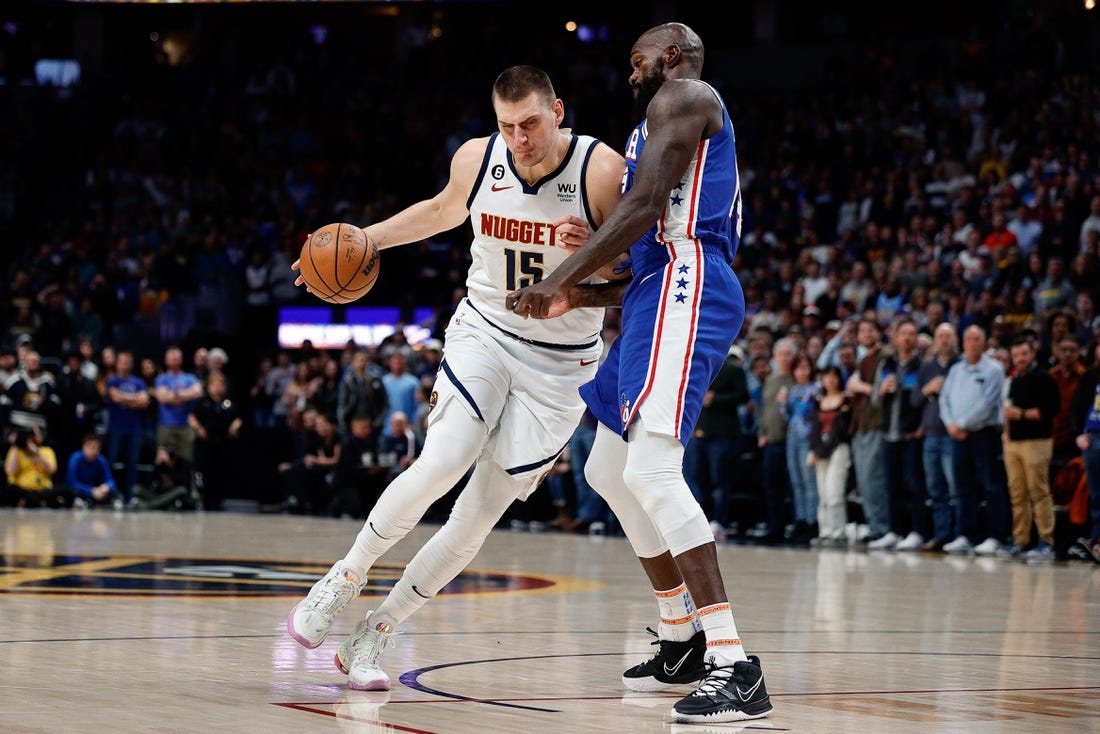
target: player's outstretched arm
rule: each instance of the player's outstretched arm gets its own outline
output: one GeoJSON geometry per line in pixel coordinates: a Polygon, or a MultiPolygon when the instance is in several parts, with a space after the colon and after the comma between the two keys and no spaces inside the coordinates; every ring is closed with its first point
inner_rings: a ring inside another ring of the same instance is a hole
{"type": "Polygon", "coordinates": [[[476,138],[466,142],[455,153],[451,162],[449,180],[442,190],[430,199],[418,202],[382,221],[368,226],[364,229],[380,250],[399,245],[421,241],[437,234],[460,226],[468,216],[467,202],[485,153],[489,138],[476,138]]]}
{"type": "MultiPolygon", "coordinates": [[[[420,201],[382,221],[364,228],[367,235],[379,250],[422,240],[461,225],[468,216],[467,201],[486,149],[489,138],[476,138],[468,141],[461,146],[452,157],[449,180],[442,190],[430,199],[420,201]]],[[[297,259],[290,267],[296,271],[300,269],[300,263],[297,259]]],[[[294,283],[300,287],[304,281],[299,276],[294,283]]]]}

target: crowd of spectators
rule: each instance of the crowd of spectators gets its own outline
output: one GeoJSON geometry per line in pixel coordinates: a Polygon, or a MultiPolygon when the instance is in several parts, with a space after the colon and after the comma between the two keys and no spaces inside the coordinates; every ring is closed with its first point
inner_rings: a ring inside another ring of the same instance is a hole
{"type": "MultiPolygon", "coordinates": [[[[1031,53],[1015,58],[973,38],[947,46],[954,58],[931,69],[859,69],[827,88],[741,93],[736,69],[708,66],[712,81],[729,98],[737,131],[743,196],[741,245],[735,266],[745,288],[747,313],[730,365],[689,451],[686,470],[719,536],[758,542],[1046,555],[1056,546],[1051,507],[1066,508],[1066,522],[1097,539],[1063,470],[1078,467],[1092,426],[1069,406],[1089,404],[1084,371],[1096,363],[1100,269],[1100,86],[1076,67],[1031,53]],[[977,415],[973,373],[1005,385],[977,415]],[[1059,404],[1032,398],[1047,388],[1021,378],[1034,368],[1052,374],[1059,404]],[[1048,438],[1047,484],[1034,479],[1048,438]]],[[[107,66],[68,91],[4,87],[3,94],[21,113],[5,123],[18,174],[5,182],[5,227],[33,244],[6,250],[2,288],[4,404],[11,442],[37,435],[66,459],[98,434],[115,475],[106,504],[155,505],[172,490],[176,507],[197,496],[209,510],[237,495],[255,498],[265,510],[360,516],[391,475],[415,459],[449,312],[460,297],[469,261],[465,230],[388,252],[369,303],[436,308],[430,344],[406,345],[399,330],[382,345],[350,345],[337,352],[277,349],[273,336],[278,306],[309,301],[289,269],[308,230],[333,220],[367,223],[439,188],[456,141],[493,130],[487,95],[497,58],[480,57],[439,87],[406,84],[442,67],[456,46],[409,41],[408,27],[346,50],[334,43],[227,61],[197,42],[181,64],[166,58],[123,76],[107,66]],[[184,335],[140,329],[184,301],[201,305],[184,335]],[[38,166],[47,152],[54,165],[47,180],[38,166]],[[59,216],[45,216],[45,195],[59,206],[59,216]]],[[[544,49],[574,125],[620,147],[630,123],[625,66],[579,45],[554,52],[544,49]]],[[[586,449],[582,434],[548,479],[550,501],[514,513],[514,526],[614,532],[615,521],[573,469],[586,449]]]]}

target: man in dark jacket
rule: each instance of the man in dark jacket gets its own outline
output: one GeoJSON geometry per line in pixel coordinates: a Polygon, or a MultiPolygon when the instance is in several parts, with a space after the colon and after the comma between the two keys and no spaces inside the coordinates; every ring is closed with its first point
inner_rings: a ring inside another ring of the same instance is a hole
{"type": "Polygon", "coordinates": [[[939,398],[948,372],[958,359],[958,335],[954,326],[945,322],[936,327],[933,337],[934,355],[922,363],[918,376],[918,388],[911,396],[913,406],[921,411],[922,453],[926,492],[931,502],[932,516],[932,536],[920,549],[927,551],[941,551],[946,544],[961,534],[961,529],[957,526],[952,505],[958,495],[953,464],[953,439],[948,435],[939,411],[939,398]]]}
{"type": "Polygon", "coordinates": [[[920,550],[928,534],[925,513],[925,494],[923,476],[921,413],[913,405],[912,394],[918,391],[918,379],[922,359],[917,349],[917,325],[910,317],[900,317],[893,324],[893,350],[883,360],[881,379],[871,399],[881,404],[884,417],[885,464],[889,502],[890,530],[885,536],[868,544],[871,549],[920,550]]]}

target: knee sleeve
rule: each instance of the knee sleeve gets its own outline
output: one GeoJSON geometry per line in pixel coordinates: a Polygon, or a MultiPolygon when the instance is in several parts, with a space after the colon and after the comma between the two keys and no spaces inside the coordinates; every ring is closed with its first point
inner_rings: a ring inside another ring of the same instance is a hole
{"type": "Polygon", "coordinates": [[[706,517],[683,477],[683,446],[678,439],[669,436],[647,433],[640,421],[630,429],[626,467],[623,474],[625,484],[649,517],[667,544],[669,550],[675,556],[714,540],[706,517]]]}
{"type": "Polygon", "coordinates": [[[598,426],[592,449],[584,469],[585,477],[592,488],[604,498],[623,530],[636,555],[641,558],[653,558],[665,552],[668,547],[645,510],[628,488],[623,479],[623,473],[627,455],[627,443],[619,436],[601,424],[598,426]]]}

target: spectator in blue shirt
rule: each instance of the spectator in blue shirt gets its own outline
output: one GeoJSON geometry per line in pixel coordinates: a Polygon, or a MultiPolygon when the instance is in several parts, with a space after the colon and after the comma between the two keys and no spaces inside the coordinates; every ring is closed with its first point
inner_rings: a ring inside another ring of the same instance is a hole
{"type": "Polygon", "coordinates": [[[190,462],[193,458],[194,433],[187,419],[196,403],[204,394],[204,388],[199,378],[194,374],[183,370],[183,354],[179,346],[169,346],[165,353],[165,371],[155,377],[154,393],[158,406],[156,437],[157,446],[165,448],[190,462]]]}
{"type": "Polygon", "coordinates": [[[107,444],[107,460],[112,466],[121,461],[123,465],[123,482],[121,491],[127,500],[131,497],[137,480],[137,474],[145,433],[144,417],[151,401],[145,380],[133,373],[134,362],[133,353],[124,349],[117,354],[115,373],[106,379],[108,421],[107,444]]]}
{"type": "Polygon", "coordinates": [[[81,449],[73,452],[68,459],[66,481],[75,496],[74,504],[88,506],[111,505],[116,509],[123,508],[123,500],[115,482],[108,460],[102,455],[101,437],[97,434],[88,434],[83,440],[81,449]]]}

